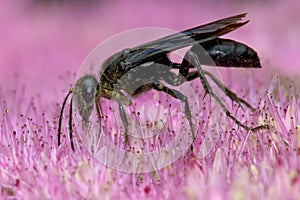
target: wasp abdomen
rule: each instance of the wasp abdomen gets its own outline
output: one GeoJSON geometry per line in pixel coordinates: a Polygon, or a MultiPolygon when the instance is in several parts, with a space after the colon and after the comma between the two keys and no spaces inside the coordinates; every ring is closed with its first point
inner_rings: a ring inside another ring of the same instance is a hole
{"type": "MultiPolygon", "coordinates": [[[[260,62],[257,53],[251,48],[241,43],[229,39],[215,38],[217,39],[210,40],[206,42],[200,43],[200,45],[206,52],[214,62],[215,66],[232,67],[255,68],[261,68],[260,62]]],[[[200,55],[199,52],[201,52],[199,45],[195,45],[190,49],[198,55],[200,55]]],[[[207,63],[206,59],[199,59],[202,64],[211,65],[210,63],[207,63]]]]}

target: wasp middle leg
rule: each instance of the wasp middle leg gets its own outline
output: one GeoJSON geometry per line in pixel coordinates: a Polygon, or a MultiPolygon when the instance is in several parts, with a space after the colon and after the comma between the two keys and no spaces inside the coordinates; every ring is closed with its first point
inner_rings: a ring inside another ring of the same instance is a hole
{"type": "MultiPolygon", "coordinates": [[[[132,95],[132,96],[136,96],[140,94],[144,91],[147,90],[152,89],[163,92],[173,97],[174,98],[179,100],[184,103],[185,107],[184,108],[184,113],[189,123],[190,129],[192,133],[192,137],[193,141],[195,139],[194,130],[194,126],[192,122],[192,116],[189,104],[188,98],[183,94],[179,91],[174,89],[169,88],[158,81],[154,82],[156,83],[148,83],[139,87],[132,95]]],[[[159,75],[163,75],[163,77],[165,77],[162,71],[162,74],[156,74],[159,75]]],[[[167,74],[170,75],[174,73],[168,72],[167,74]]],[[[169,76],[168,76],[169,78],[171,77],[169,76]]]]}
{"type": "Polygon", "coordinates": [[[190,108],[188,99],[185,95],[178,91],[174,89],[169,88],[165,86],[161,83],[153,83],[152,85],[153,89],[157,90],[158,91],[163,91],[165,93],[170,95],[175,98],[180,100],[181,101],[185,104],[185,108],[184,109],[185,115],[189,122],[190,128],[192,133],[192,137],[194,141],[194,127],[192,121],[192,117],[190,108]]]}

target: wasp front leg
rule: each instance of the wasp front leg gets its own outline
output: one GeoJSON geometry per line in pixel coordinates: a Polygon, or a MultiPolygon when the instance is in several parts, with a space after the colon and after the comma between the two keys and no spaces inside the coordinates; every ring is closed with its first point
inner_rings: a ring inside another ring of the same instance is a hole
{"type": "Polygon", "coordinates": [[[125,129],[125,143],[126,145],[129,144],[129,125],[125,110],[124,109],[123,105],[120,103],[118,103],[119,107],[119,111],[122,121],[123,125],[125,129]]]}
{"type": "Polygon", "coordinates": [[[130,105],[132,104],[131,100],[126,97],[121,91],[117,90],[112,92],[112,99],[118,102],[119,112],[122,122],[123,125],[125,130],[125,143],[126,145],[129,144],[129,124],[127,116],[123,105],[131,106],[130,105]]]}
{"type": "MultiPolygon", "coordinates": [[[[114,91],[110,94],[112,94],[112,98],[113,100],[118,102],[119,113],[125,130],[125,143],[126,145],[129,144],[129,124],[128,120],[123,104],[126,105],[131,105],[131,101],[120,91],[114,91]]],[[[101,131],[102,123],[101,123],[103,115],[102,107],[101,106],[100,100],[99,98],[96,104],[96,109],[100,127],[99,134],[100,137],[101,131]]]]}

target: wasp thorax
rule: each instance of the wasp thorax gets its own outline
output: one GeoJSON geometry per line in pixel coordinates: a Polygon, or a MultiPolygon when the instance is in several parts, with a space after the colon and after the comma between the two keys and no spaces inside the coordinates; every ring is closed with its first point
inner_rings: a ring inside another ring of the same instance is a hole
{"type": "Polygon", "coordinates": [[[96,97],[98,81],[97,82],[96,78],[90,75],[86,75],[77,80],[74,90],[74,95],[73,95],[75,102],[77,108],[84,121],[87,122],[92,112],[94,107],[95,97],[96,97]]]}

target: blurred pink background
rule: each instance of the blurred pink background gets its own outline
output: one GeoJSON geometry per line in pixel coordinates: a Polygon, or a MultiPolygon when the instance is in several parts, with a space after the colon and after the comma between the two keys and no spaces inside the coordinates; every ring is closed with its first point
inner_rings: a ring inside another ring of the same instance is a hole
{"type": "Polygon", "coordinates": [[[142,1],[117,0],[107,1],[75,1],[33,0],[29,1],[3,0],[0,7],[0,24],[1,28],[0,35],[0,86],[5,89],[12,89],[17,84],[25,84],[29,93],[45,93],[49,95],[65,86],[59,77],[67,75],[67,71],[76,72],[84,59],[93,48],[102,41],[115,34],[125,30],[140,27],[160,27],[173,29],[178,31],[215,20],[240,13],[247,12],[250,23],[241,29],[225,36],[227,38],[232,38],[249,45],[258,51],[264,69],[258,73],[262,77],[264,73],[290,75],[298,78],[300,74],[300,19],[300,1],[254,1],[250,3],[241,0],[221,1],[181,1],[177,0],[163,1],[156,0],[142,1]],[[18,83],[15,79],[15,74],[18,74],[18,83]]]}

